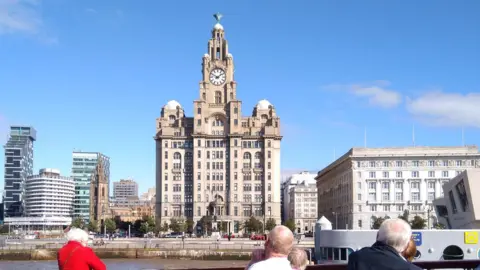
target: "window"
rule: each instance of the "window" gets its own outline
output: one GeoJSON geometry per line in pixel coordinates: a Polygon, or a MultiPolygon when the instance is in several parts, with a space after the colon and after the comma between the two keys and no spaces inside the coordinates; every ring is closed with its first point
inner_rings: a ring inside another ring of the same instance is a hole
{"type": "Polygon", "coordinates": [[[433,181],[429,181],[428,184],[428,188],[431,189],[435,189],[435,182],[433,181]]]}
{"type": "Polygon", "coordinates": [[[358,212],[362,212],[362,205],[358,205],[358,212]]]}
{"type": "Polygon", "coordinates": [[[371,161],[369,162],[370,166],[371,167],[373,168],[376,167],[376,165],[374,161],[371,161]]]}
{"type": "Polygon", "coordinates": [[[382,184],[382,188],[385,189],[389,189],[390,187],[390,183],[388,182],[383,182],[382,184]]]}
{"type": "Polygon", "coordinates": [[[370,211],[372,212],[376,212],[377,210],[377,206],[375,205],[370,205],[370,211]]]}
{"type": "Polygon", "coordinates": [[[448,166],[448,160],[443,160],[442,163],[443,166],[448,166]]]}
{"type": "Polygon", "coordinates": [[[395,188],[398,189],[403,189],[403,182],[395,182],[395,188]]]}
{"type": "Polygon", "coordinates": [[[201,115],[199,114],[201,114],[201,109],[199,106],[197,109],[197,114],[201,115]]]}
{"type": "Polygon", "coordinates": [[[442,177],[447,178],[449,177],[449,172],[447,171],[442,171],[442,177]]]}
{"type": "Polygon", "coordinates": [[[453,193],[453,191],[449,191],[449,198],[451,205],[452,209],[452,213],[455,214],[458,212],[455,200],[453,193]]]}
{"type": "Polygon", "coordinates": [[[198,158],[201,158],[201,150],[198,150],[197,155],[198,158]]]}
{"type": "Polygon", "coordinates": [[[387,171],[383,172],[383,178],[389,178],[389,173],[390,172],[387,171]]]}
{"type": "Polygon", "coordinates": [[[414,161],[412,162],[414,167],[419,167],[419,161],[414,161]]]}
{"type": "Polygon", "coordinates": [[[200,147],[201,147],[201,140],[197,140],[197,146],[200,147]]]}
{"type": "Polygon", "coordinates": [[[402,161],[396,161],[396,167],[402,167],[403,164],[402,161]]]}
{"type": "Polygon", "coordinates": [[[411,182],[411,189],[419,189],[420,187],[420,183],[418,182],[411,182]]]}
{"type": "Polygon", "coordinates": [[[362,228],[362,221],[360,218],[358,221],[358,227],[361,228],[362,228]]]}
{"type": "Polygon", "coordinates": [[[238,107],[234,107],[234,112],[235,114],[238,113],[238,107]]]}
{"type": "Polygon", "coordinates": [[[271,162],[268,162],[268,164],[267,168],[270,169],[271,169],[271,162]]]}
{"type": "Polygon", "coordinates": [[[360,201],[362,200],[362,196],[360,195],[363,195],[359,193],[358,195],[357,193],[357,200],[361,200],[360,201]]]}
{"type": "Polygon", "coordinates": [[[168,151],[165,151],[164,158],[167,159],[168,159],[168,151]]]}
{"type": "Polygon", "coordinates": [[[435,193],[433,192],[428,192],[428,201],[433,201],[435,198],[435,193]]]}
{"type": "Polygon", "coordinates": [[[216,91],[215,94],[215,103],[218,104],[222,103],[222,95],[220,91],[216,91]]]}
{"type": "Polygon", "coordinates": [[[201,119],[198,119],[197,122],[197,126],[200,126],[201,124],[201,119]]]}
{"type": "Polygon", "coordinates": [[[417,171],[412,171],[411,174],[412,172],[412,177],[417,178],[419,177],[419,172],[417,171]]]}
{"type": "Polygon", "coordinates": [[[362,185],[361,182],[357,182],[357,187],[360,191],[362,189],[362,185]]]}
{"type": "Polygon", "coordinates": [[[268,153],[268,158],[271,158],[271,151],[266,152],[268,153]]]}
{"type": "Polygon", "coordinates": [[[165,184],[164,187],[164,191],[168,191],[168,184],[165,184]]]}
{"type": "Polygon", "coordinates": [[[269,182],[268,185],[267,191],[271,191],[271,184],[269,182]]]}
{"type": "Polygon", "coordinates": [[[435,171],[429,171],[428,173],[428,177],[432,177],[431,178],[435,177],[435,171]]]}
{"type": "Polygon", "coordinates": [[[271,202],[271,194],[268,194],[268,202],[271,202]]]}
{"type": "Polygon", "coordinates": [[[389,167],[389,162],[387,161],[383,161],[383,167],[389,167]]]}
{"type": "Polygon", "coordinates": [[[390,193],[388,192],[383,192],[382,195],[382,201],[390,201],[390,195],[389,197],[390,193]]]}
{"type": "Polygon", "coordinates": [[[396,205],[396,211],[400,211],[403,212],[404,210],[404,205],[396,205]]]}
{"type": "Polygon", "coordinates": [[[463,213],[469,210],[469,205],[466,191],[463,180],[461,180],[455,187],[456,190],[459,198],[463,213]]]}
{"type": "Polygon", "coordinates": [[[368,198],[369,201],[376,201],[376,193],[374,192],[370,192],[368,198]]]}
{"type": "Polygon", "coordinates": [[[376,189],[376,182],[370,182],[368,183],[369,189],[376,189]]]}
{"type": "Polygon", "coordinates": [[[411,195],[411,199],[413,202],[417,202],[420,201],[420,196],[419,192],[412,192],[411,195]]]}
{"type": "Polygon", "coordinates": [[[433,167],[435,166],[435,161],[431,160],[429,161],[428,162],[428,166],[433,167]]]}
{"type": "Polygon", "coordinates": [[[395,200],[398,201],[403,201],[403,192],[396,192],[395,195],[395,200]]]}
{"type": "Polygon", "coordinates": [[[372,178],[376,178],[376,172],[369,172],[369,177],[372,178]]]}
{"type": "Polygon", "coordinates": [[[390,211],[390,205],[383,205],[383,211],[388,212],[390,211]]]}
{"type": "Polygon", "coordinates": [[[402,171],[397,171],[396,174],[397,179],[398,178],[402,178],[402,171]]]}

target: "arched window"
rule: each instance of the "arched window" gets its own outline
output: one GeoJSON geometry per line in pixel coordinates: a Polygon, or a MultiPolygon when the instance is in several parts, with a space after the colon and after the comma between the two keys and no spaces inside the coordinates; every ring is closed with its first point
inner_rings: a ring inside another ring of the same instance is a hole
{"type": "Polygon", "coordinates": [[[244,154],[243,158],[246,159],[250,160],[251,158],[251,154],[247,152],[245,153],[244,154]]]}
{"type": "Polygon", "coordinates": [[[260,152],[256,152],[255,155],[255,159],[261,159],[261,153],[260,152]]]}
{"type": "Polygon", "coordinates": [[[176,117],[174,115],[170,115],[169,117],[169,121],[171,125],[172,124],[175,123],[176,117]]]}
{"type": "Polygon", "coordinates": [[[251,167],[251,154],[247,152],[245,152],[243,157],[244,159],[243,164],[243,168],[246,169],[250,169],[251,167]]]}
{"type": "Polygon", "coordinates": [[[220,91],[216,91],[215,94],[215,103],[218,104],[222,103],[222,95],[220,91]]]}
{"type": "Polygon", "coordinates": [[[179,152],[175,152],[173,156],[174,158],[173,165],[175,170],[176,169],[181,169],[181,154],[179,152]]]}
{"type": "Polygon", "coordinates": [[[176,160],[180,160],[181,158],[181,154],[179,152],[175,152],[174,155],[174,159],[176,160]]]}

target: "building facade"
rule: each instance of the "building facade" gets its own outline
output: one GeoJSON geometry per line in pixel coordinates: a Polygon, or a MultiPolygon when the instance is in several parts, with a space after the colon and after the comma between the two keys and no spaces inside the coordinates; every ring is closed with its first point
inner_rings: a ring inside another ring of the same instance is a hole
{"type": "Polygon", "coordinates": [[[88,222],[90,218],[90,193],[92,178],[96,171],[99,162],[101,160],[106,180],[109,184],[110,178],[110,164],[109,157],[97,152],[83,152],[77,151],[72,154],[73,159],[72,170],[72,177],[74,178],[75,186],[74,213],[74,217],[79,217],[88,222]]]}
{"type": "Polygon", "coordinates": [[[75,188],[73,178],[61,176],[59,170],[53,169],[41,169],[38,175],[34,175],[27,178],[25,182],[25,215],[22,217],[10,217],[5,219],[5,223],[9,225],[27,227],[28,230],[61,230],[62,227],[70,225],[72,221],[73,207],[73,203],[75,192],[75,188]]]}
{"type": "Polygon", "coordinates": [[[11,126],[10,129],[9,139],[4,147],[5,151],[4,190],[3,201],[5,217],[21,217],[24,213],[24,197],[25,181],[27,177],[33,175],[33,144],[36,139],[36,131],[33,127],[21,126],[11,126]]]}
{"type": "Polygon", "coordinates": [[[156,121],[156,212],[157,224],[169,223],[171,218],[188,218],[197,221],[204,216],[213,216],[226,224],[226,231],[237,232],[240,223],[253,215],[263,221],[267,218],[273,218],[280,224],[280,144],[282,138],[280,134],[280,121],[273,106],[266,100],[262,100],[254,107],[252,116],[242,117],[242,103],[237,97],[237,83],[234,78],[234,59],[230,53],[223,26],[218,22],[211,31],[212,36],[208,43],[207,52],[202,59],[202,76],[199,86],[199,97],[194,102],[194,117],[187,117],[181,105],[176,101],[170,101],[162,108],[161,115],[156,121]]]}
{"type": "Polygon", "coordinates": [[[317,214],[317,190],[315,182],[311,183],[305,181],[291,188],[289,192],[289,206],[290,214],[296,226],[297,233],[313,232],[315,226],[317,214]]]}
{"type": "Polygon", "coordinates": [[[96,224],[103,224],[104,220],[110,217],[109,208],[109,175],[105,167],[105,163],[103,159],[99,159],[95,170],[91,177],[90,192],[90,215],[89,220],[94,220],[100,222],[96,224]]]}
{"type": "MultiPolygon", "coordinates": [[[[311,186],[312,184],[315,185],[316,183],[315,176],[316,178],[316,173],[312,173],[307,171],[303,171],[299,173],[288,172],[288,174],[284,174],[286,178],[281,185],[281,196],[282,218],[282,223],[289,219],[293,219],[296,217],[292,213],[293,210],[291,201],[290,192],[291,189],[298,185],[311,186]]],[[[316,211],[315,214],[316,217],[316,211]]]]}
{"type": "Polygon", "coordinates": [[[113,183],[113,197],[116,198],[137,197],[138,197],[138,183],[135,181],[131,179],[125,180],[123,179],[121,180],[113,183]]]}
{"type": "Polygon", "coordinates": [[[407,211],[411,217],[417,215],[427,218],[428,213],[434,199],[443,196],[442,185],[466,169],[480,167],[480,154],[477,146],[466,146],[464,147],[409,147],[387,148],[353,148],[317,174],[318,206],[318,217],[325,216],[332,222],[334,228],[343,229],[370,229],[375,217],[396,217],[407,211]]]}

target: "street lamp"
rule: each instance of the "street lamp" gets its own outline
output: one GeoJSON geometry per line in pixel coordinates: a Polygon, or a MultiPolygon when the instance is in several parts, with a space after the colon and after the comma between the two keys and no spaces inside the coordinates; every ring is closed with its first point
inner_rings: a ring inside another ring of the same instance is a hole
{"type": "Polygon", "coordinates": [[[335,215],[335,228],[337,231],[338,227],[338,213],[336,212],[332,212],[333,215],[335,215]]]}
{"type": "Polygon", "coordinates": [[[430,205],[429,206],[428,201],[426,201],[426,205],[424,206],[424,210],[427,211],[427,229],[429,230],[431,229],[430,224],[430,214],[432,210],[433,212],[433,208],[432,205],[430,205]]]}

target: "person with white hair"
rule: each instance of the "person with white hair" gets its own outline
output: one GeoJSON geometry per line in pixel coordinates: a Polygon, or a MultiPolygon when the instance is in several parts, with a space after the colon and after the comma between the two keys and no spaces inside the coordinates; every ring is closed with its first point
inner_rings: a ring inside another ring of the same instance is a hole
{"type": "Polygon", "coordinates": [[[95,254],[92,249],[88,247],[89,236],[87,232],[81,229],[75,228],[71,228],[66,234],[68,242],[58,251],[57,258],[59,270],[106,270],[106,266],[95,254]]]}
{"type": "Polygon", "coordinates": [[[395,219],[388,219],[383,222],[378,230],[376,242],[370,247],[365,247],[358,251],[351,253],[348,259],[348,270],[374,270],[378,269],[387,270],[417,270],[422,269],[417,266],[407,261],[401,254],[408,248],[412,234],[410,225],[402,219],[397,218],[395,219]]]}

